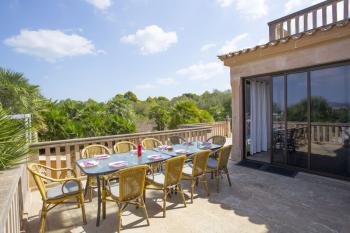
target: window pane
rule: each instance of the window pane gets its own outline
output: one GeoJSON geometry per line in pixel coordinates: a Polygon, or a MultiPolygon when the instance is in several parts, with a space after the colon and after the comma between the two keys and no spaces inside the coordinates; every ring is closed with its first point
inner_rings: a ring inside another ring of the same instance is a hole
{"type": "Polygon", "coordinates": [[[282,76],[272,77],[273,89],[273,104],[272,109],[273,131],[273,161],[280,163],[286,163],[285,152],[285,140],[284,136],[285,126],[285,105],[284,98],[285,100],[284,81],[284,77],[282,76]]]}
{"type": "Polygon", "coordinates": [[[350,146],[349,141],[350,127],[350,96],[349,92],[350,88],[350,66],[342,66],[340,67],[324,69],[311,72],[311,159],[311,169],[318,171],[336,174],[346,176],[350,176],[350,146]]]}
{"type": "Polygon", "coordinates": [[[308,167],[308,126],[307,128],[308,118],[307,83],[307,72],[303,73],[299,73],[291,74],[287,76],[287,128],[286,134],[287,158],[287,163],[290,165],[306,168],[308,167]]]}

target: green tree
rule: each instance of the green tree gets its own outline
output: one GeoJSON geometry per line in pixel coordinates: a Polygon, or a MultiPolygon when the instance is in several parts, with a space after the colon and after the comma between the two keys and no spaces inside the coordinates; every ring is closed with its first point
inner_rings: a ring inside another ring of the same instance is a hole
{"type": "Polygon", "coordinates": [[[138,100],[137,96],[133,92],[129,91],[125,93],[124,96],[125,99],[130,101],[133,102],[137,102],[138,100]]]}
{"type": "Polygon", "coordinates": [[[0,103],[4,110],[10,114],[31,114],[34,128],[38,130],[43,130],[46,126],[41,114],[47,107],[48,102],[41,94],[38,86],[29,84],[28,80],[20,73],[0,68],[0,103]]]}
{"type": "Polygon", "coordinates": [[[121,117],[129,119],[133,119],[134,117],[134,111],[133,106],[132,106],[130,101],[124,98],[124,96],[119,94],[117,95],[107,102],[106,107],[107,105],[107,110],[111,113],[121,117]]]}
{"type": "Polygon", "coordinates": [[[149,114],[149,118],[155,120],[153,121],[157,124],[156,125],[155,129],[159,131],[164,130],[165,130],[167,125],[169,121],[169,112],[164,106],[160,105],[155,105],[151,107],[149,114]]]}
{"type": "Polygon", "coordinates": [[[209,112],[205,110],[201,110],[196,106],[195,102],[188,100],[183,100],[185,101],[181,101],[177,102],[171,110],[170,113],[171,119],[170,117],[169,128],[173,129],[177,128],[180,124],[189,124],[194,123],[209,122],[213,121],[213,119],[209,112]]]}
{"type": "Polygon", "coordinates": [[[11,167],[17,163],[20,162],[23,157],[27,155],[28,151],[28,146],[27,142],[26,133],[28,129],[25,128],[23,123],[17,120],[10,119],[5,111],[0,106],[0,170],[11,167]]]}

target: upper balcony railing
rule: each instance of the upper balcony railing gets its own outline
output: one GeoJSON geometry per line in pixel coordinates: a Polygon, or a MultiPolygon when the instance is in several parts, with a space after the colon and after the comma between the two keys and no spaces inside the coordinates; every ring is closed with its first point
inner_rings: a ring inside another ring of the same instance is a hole
{"type": "Polygon", "coordinates": [[[289,36],[304,32],[321,27],[335,23],[349,18],[349,0],[328,0],[315,5],[291,14],[275,20],[268,23],[269,27],[269,37],[270,41],[277,40],[289,36]]]}

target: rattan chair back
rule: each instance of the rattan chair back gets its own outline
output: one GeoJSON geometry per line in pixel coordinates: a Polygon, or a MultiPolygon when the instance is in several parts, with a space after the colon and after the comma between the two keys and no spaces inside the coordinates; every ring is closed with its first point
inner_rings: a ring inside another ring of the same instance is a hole
{"type": "Polygon", "coordinates": [[[45,200],[47,199],[46,194],[46,188],[45,183],[43,178],[47,177],[43,174],[42,173],[40,164],[32,163],[30,164],[29,164],[27,168],[32,175],[37,186],[41,195],[43,200],[45,200]]]}
{"type": "Polygon", "coordinates": [[[169,136],[169,141],[172,145],[179,144],[180,144],[186,141],[183,137],[177,136],[171,136],[170,138],[169,136]]]}
{"type": "Polygon", "coordinates": [[[226,141],[226,138],[223,136],[214,136],[210,137],[207,141],[213,143],[213,144],[222,145],[222,146],[225,145],[226,141]]]}
{"type": "Polygon", "coordinates": [[[145,149],[150,150],[162,145],[163,145],[162,142],[154,138],[146,138],[142,140],[142,147],[145,149]]]}
{"type": "Polygon", "coordinates": [[[84,148],[81,153],[81,157],[84,158],[89,158],[95,155],[104,154],[111,154],[111,153],[110,149],[103,145],[95,144],[94,145],[90,145],[84,148]]]}
{"type": "Polygon", "coordinates": [[[128,152],[132,150],[137,149],[137,147],[134,143],[127,141],[123,141],[116,143],[114,146],[114,151],[117,153],[123,153],[128,152]]]}
{"type": "Polygon", "coordinates": [[[193,160],[192,176],[194,177],[201,176],[201,175],[206,173],[207,164],[209,156],[211,151],[209,150],[205,150],[195,154],[192,156],[193,160]]]}
{"type": "Polygon", "coordinates": [[[227,167],[228,161],[230,157],[232,148],[232,145],[228,145],[228,146],[223,147],[219,150],[218,163],[218,169],[222,169],[227,167]]]}
{"type": "Polygon", "coordinates": [[[119,198],[121,202],[128,201],[139,197],[143,195],[145,183],[145,179],[146,171],[150,168],[146,165],[139,165],[141,166],[137,166],[121,170],[118,172],[119,182],[119,192],[120,196],[119,198]]]}
{"type": "Polygon", "coordinates": [[[165,179],[164,186],[167,187],[174,185],[177,185],[181,180],[182,171],[186,156],[178,156],[167,160],[165,163],[165,179]]]}

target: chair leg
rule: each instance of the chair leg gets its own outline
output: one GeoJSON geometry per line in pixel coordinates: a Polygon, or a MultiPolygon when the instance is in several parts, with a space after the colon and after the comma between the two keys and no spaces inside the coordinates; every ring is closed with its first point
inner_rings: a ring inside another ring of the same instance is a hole
{"type": "Polygon", "coordinates": [[[140,198],[141,202],[141,208],[143,208],[147,223],[147,225],[151,225],[150,224],[147,211],[143,197],[140,198]]]}
{"type": "Polygon", "coordinates": [[[186,203],[183,190],[180,184],[176,187],[178,188],[178,192],[180,193],[184,206],[186,207],[186,203]]]}
{"type": "Polygon", "coordinates": [[[102,216],[104,220],[106,217],[106,192],[103,188],[102,191],[102,216]]]}
{"type": "Polygon", "coordinates": [[[216,179],[217,191],[219,194],[220,186],[220,174],[219,170],[217,171],[216,172],[216,179]]]}
{"type": "Polygon", "coordinates": [[[163,191],[163,217],[166,217],[166,206],[167,196],[168,194],[166,189],[164,190],[163,191]]]}
{"type": "Polygon", "coordinates": [[[123,207],[121,203],[120,206],[118,203],[118,209],[117,222],[118,220],[117,232],[119,233],[121,228],[121,220],[122,222],[121,216],[123,207]]]}
{"type": "Polygon", "coordinates": [[[90,182],[89,189],[89,195],[88,193],[89,197],[89,202],[92,202],[93,189],[91,184],[90,182]]]}
{"type": "Polygon", "coordinates": [[[228,170],[229,169],[225,168],[225,172],[229,183],[229,186],[231,186],[231,182],[228,170]]]}
{"type": "Polygon", "coordinates": [[[77,208],[80,208],[80,197],[78,198],[79,197],[76,198],[77,204],[77,208]]]}
{"type": "Polygon", "coordinates": [[[88,224],[87,223],[85,211],[84,201],[84,197],[83,193],[81,193],[80,198],[80,205],[82,210],[82,214],[83,220],[84,225],[88,224]]]}
{"type": "Polygon", "coordinates": [[[192,179],[191,182],[191,203],[193,203],[193,197],[194,191],[194,187],[196,183],[196,179],[192,179]]]}
{"type": "Polygon", "coordinates": [[[39,231],[40,233],[44,233],[45,231],[46,221],[47,211],[46,207],[46,203],[43,203],[41,212],[40,227],[39,231]]]}
{"type": "Polygon", "coordinates": [[[210,195],[208,185],[207,178],[206,180],[205,174],[201,177],[203,177],[202,180],[202,182],[206,191],[208,196],[210,195]]]}

